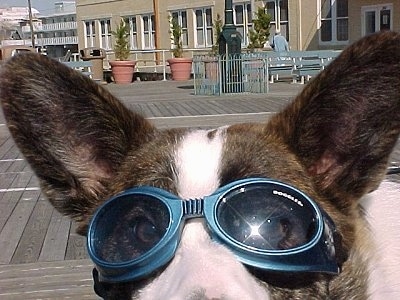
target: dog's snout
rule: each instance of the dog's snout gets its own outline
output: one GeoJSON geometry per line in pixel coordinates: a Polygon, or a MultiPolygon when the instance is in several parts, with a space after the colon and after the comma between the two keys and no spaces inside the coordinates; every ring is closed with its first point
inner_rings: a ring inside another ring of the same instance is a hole
{"type": "Polygon", "coordinates": [[[179,248],[176,253],[174,258],[164,272],[141,292],[141,299],[195,300],[216,299],[226,300],[245,299],[251,300],[260,299],[269,299],[267,290],[260,284],[256,280],[228,249],[221,245],[211,240],[202,221],[198,220],[191,220],[185,227],[179,248]]]}

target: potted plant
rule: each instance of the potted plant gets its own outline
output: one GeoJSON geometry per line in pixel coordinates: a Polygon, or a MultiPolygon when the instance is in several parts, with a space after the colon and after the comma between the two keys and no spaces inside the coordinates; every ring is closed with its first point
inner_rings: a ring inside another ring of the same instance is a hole
{"type": "Polygon", "coordinates": [[[191,72],[192,66],[192,58],[183,58],[182,34],[182,29],[179,24],[177,19],[170,17],[169,22],[170,20],[171,27],[170,29],[171,39],[174,45],[173,54],[173,58],[169,59],[168,60],[173,80],[182,81],[189,80],[191,72]]]}
{"type": "Polygon", "coordinates": [[[132,82],[134,70],[136,62],[132,60],[128,60],[130,52],[129,40],[129,36],[130,28],[128,23],[126,23],[124,19],[121,19],[119,24],[117,25],[116,30],[111,32],[115,39],[114,50],[116,60],[110,62],[112,73],[115,83],[120,84],[128,84],[132,82]]]}
{"type": "Polygon", "coordinates": [[[256,49],[260,49],[264,48],[265,43],[267,42],[270,35],[270,28],[271,16],[266,12],[264,7],[258,7],[256,14],[256,18],[253,21],[254,29],[249,30],[249,38],[250,42],[247,48],[253,51],[256,49]]]}

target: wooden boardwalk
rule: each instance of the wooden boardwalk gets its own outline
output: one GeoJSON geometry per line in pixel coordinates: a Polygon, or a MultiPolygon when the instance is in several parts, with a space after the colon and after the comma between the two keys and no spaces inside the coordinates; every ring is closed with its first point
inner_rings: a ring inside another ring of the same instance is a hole
{"type": "MultiPolygon", "coordinates": [[[[27,163],[16,147],[5,125],[4,118],[0,111],[0,299],[97,299],[93,292],[91,275],[92,265],[87,255],[85,239],[75,233],[75,224],[55,210],[43,196],[40,190],[37,179],[27,163]]],[[[278,83],[271,86],[271,92],[267,95],[253,94],[227,95],[219,97],[193,95],[192,81],[181,83],[169,82],[143,82],[125,86],[108,85],[107,88],[116,95],[129,107],[140,112],[153,121],[159,128],[176,127],[211,127],[240,122],[263,121],[286,105],[300,89],[302,86],[285,83],[278,83]]],[[[393,157],[393,161],[400,161],[400,147],[397,147],[393,157]]],[[[393,179],[399,178],[393,175],[393,179]]]]}

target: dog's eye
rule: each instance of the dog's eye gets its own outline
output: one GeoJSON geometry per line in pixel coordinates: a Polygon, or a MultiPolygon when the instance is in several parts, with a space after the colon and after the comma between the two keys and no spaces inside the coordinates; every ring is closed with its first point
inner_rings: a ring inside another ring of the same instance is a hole
{"type": "Polygon", "coordinates": [[[133,235],[134,233],[134,238],[138,243],[142,243],[146,245],[147,246],[152,246],[158,242],[161,238],[161,233],[157,228],[155,224],[149,219],[143,216],[135,218],[135,219],[132,225],[133,235]]]}
{"type": "Polygon", "coordinates": [[[242,244],[259,249],[266,250],[286,250],[295,248],[305,244],[309,241],[314,234],[316,229],[312,210],[299,205],[295,202],[271,194],[271,191],[259,188],[252,190],[228,194],[219,204],[217,214],[219,224],[225,233],[231,238],[242,244]]]}

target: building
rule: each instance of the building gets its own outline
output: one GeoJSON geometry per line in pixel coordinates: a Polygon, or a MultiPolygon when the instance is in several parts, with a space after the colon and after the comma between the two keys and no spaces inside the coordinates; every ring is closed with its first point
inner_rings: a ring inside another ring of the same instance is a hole
{"type": "MultiPolygon", "coordinates": [[[[271,37],[277,27],[287,39],[292,50],[342,49],[363,36],[381,30],[391,30],[400,31],[400,1],[388,0],[268,0],[261,1],[251,0],[233,0],[234,22],[242,36],[242,47],[245,48],[249,43],[247,35],[249,30],[252,26],[252,16],[257,6],[263,5],[272,16],[271,31],[271,37]]],[[[133,1],[127,0],[98,1],[94,0],[77,0],[77,13],[79,44],[79,48],[94,47],[104,48],[112,57],[112,46],[113,38],[111,32],[122,17],[129,23],[131,30],[130,34],[131,48],[132,52],[148,52],[157,49],[170,49],[172,45],[169,30],[169,16],[177,18],[183,30],[183,45],[191,54],[199,50],[208,50],[215,41],[212,24],[218,14],[224,16],[224,1],[220,0],[139,0],[133,1]]]]}
{"type": "MultiPolygon", "coordinates": [[[[0,37],[1,45],[25,45],[25,41],[22,39],[22,35],[20,31],[20,22],[28,19],[29,11],[28,7],[8,7],[6,8],[0,8],[0,37]]],[[[35,19],[40,12],[32,7],[32,14],[35,19]]],[[[29,45],[30,43],[26,44],[29,45]]]]}
{"type": "MultiPolygon", "coordinates": [[[[35,46],[46,50],[47,55],[51,57],[61,57],[65,56],[67,52],[76,53],[78,52],[78,35],[76,17],[76,12],[75,1],[60,1],[55,3],[55,12],[49,15],[43,16],[39,16],[37,21],[33,23],[33,27],[35,35],[35,46]]],[[[21,21],[22,32],[25,39],[29,39],[31,34],[30,31],[29,20],[21,21]]]]}
{"type": "MultiPolygon", "coordinates": [[[[354,42],[363,36],[382,30],[389,30],[400,31],[400,1],[388,0],[300,0],[296,1],[289,1],[288,15],[289,40],[292,48],[300,50],[329,49],[342,49],[349,44],[354,42]]],[[[288,1],[275,1],[281,3],[288,2],[288,1]]],[[[284,18],[286,18],[284,10],[283,12],[284,18]]]]}

